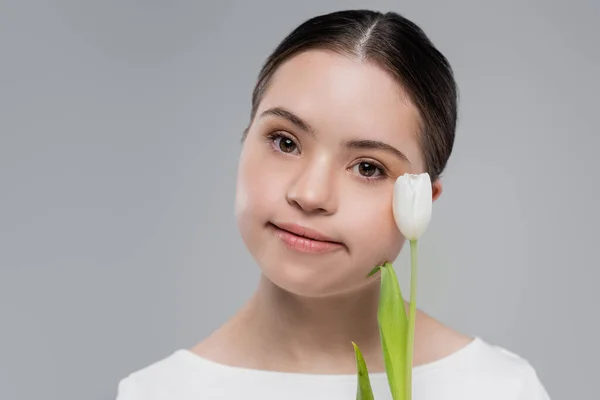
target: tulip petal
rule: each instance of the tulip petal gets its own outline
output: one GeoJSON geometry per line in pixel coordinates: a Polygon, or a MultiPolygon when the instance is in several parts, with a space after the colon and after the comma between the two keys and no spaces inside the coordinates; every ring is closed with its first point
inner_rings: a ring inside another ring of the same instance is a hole
{"type": "Polygon", "coordinates": [[[363,356],[357,344],[352,342],[355,352],[357,367],[357,376],[358,380],[357,387],[356,400],[374,400],[374,396],[373,394],[369,376],[367,367],[363,356]]]}
{"type": "Polygon", "coordinates": [[[393,202],[393,214],[397,225],[402,234],[409,240],[416,240],[425,232],[431,219],[432,209],[432,184],[428,173],[422,173],[420,174],[406,174],[399,176],[394,185],[393,202]]]}

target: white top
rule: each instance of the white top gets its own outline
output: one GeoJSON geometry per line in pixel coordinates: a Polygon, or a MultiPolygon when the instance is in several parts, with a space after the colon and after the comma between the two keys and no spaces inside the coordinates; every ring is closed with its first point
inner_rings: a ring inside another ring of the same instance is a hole
{"type": "MultiPolygon", "coordinates": [[[[180,349],[165,358],[131,374],[119,382],[117,400],[231,400],[246,399],[269,400],[356,400],[357,379],[355,375],[326,375],[265,371],[228,366],[202,358],[188,350],[180,349]]],[[[413,368],[413,400],[551,400],[534,370],[527,360],[498,346],[487,343],[478,336],[471,343],[462,349],[440,360],[413,368]]],[[[370,373],[375,400],[391,400],[387,379],[384,373],[370,373]]]]}

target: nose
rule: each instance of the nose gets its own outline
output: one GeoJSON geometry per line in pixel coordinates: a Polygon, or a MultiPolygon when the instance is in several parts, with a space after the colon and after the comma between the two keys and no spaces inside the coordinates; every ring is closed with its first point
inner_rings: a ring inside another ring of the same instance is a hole
{"type": "Polygon", "coordinates": [[[332,168],[326,165],[325,161],[308,166],[304,166],[289,186],[286,195],[287,200],[290,205],[297,207],[307,213],[330,214],[334,213],[337,209],[337,191],[335,185],[336,180],[332,168]]]}

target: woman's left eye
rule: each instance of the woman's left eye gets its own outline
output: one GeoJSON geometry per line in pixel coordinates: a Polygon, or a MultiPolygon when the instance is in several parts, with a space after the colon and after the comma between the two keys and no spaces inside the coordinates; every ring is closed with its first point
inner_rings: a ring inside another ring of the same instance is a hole
{"type": "Polygon", "coordinates": [[[367,179],[377,179],[385,176],[385,172],[382,167],[372,163],[365,161],[363,161],[358,163],[353,166],[353,170],[361,176],[367,179]]]}

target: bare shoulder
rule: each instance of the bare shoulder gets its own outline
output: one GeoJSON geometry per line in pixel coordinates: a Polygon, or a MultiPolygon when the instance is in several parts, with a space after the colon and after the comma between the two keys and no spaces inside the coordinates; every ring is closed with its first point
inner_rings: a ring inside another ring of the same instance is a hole
{"type": "Polygon", "coordinates": [[[236,332],[232,327],[232,321],[229,321],[216,329],[207,336],[187,350],[203,358],[208,359],[223,364],[237,364],[247,351],[247,347],[243,341],[244,337],[235,336],[232,332],[236,332]]]}
{"type": "Polygon", "coordinates": [[[449,356],[461,350],[471,343],[474,338],[447,325],[424,312],[419,310],[415,335],[415,365],[427,364],[449,356]]]}
{"type": "Polygon", "coordinates": [[[201,357],[209,359],[218,360],[223,357],[223,353],[226,346],[223,346],[223,341],[221,331],[217,330],[191,347],[189,351],[201,357]]]}

